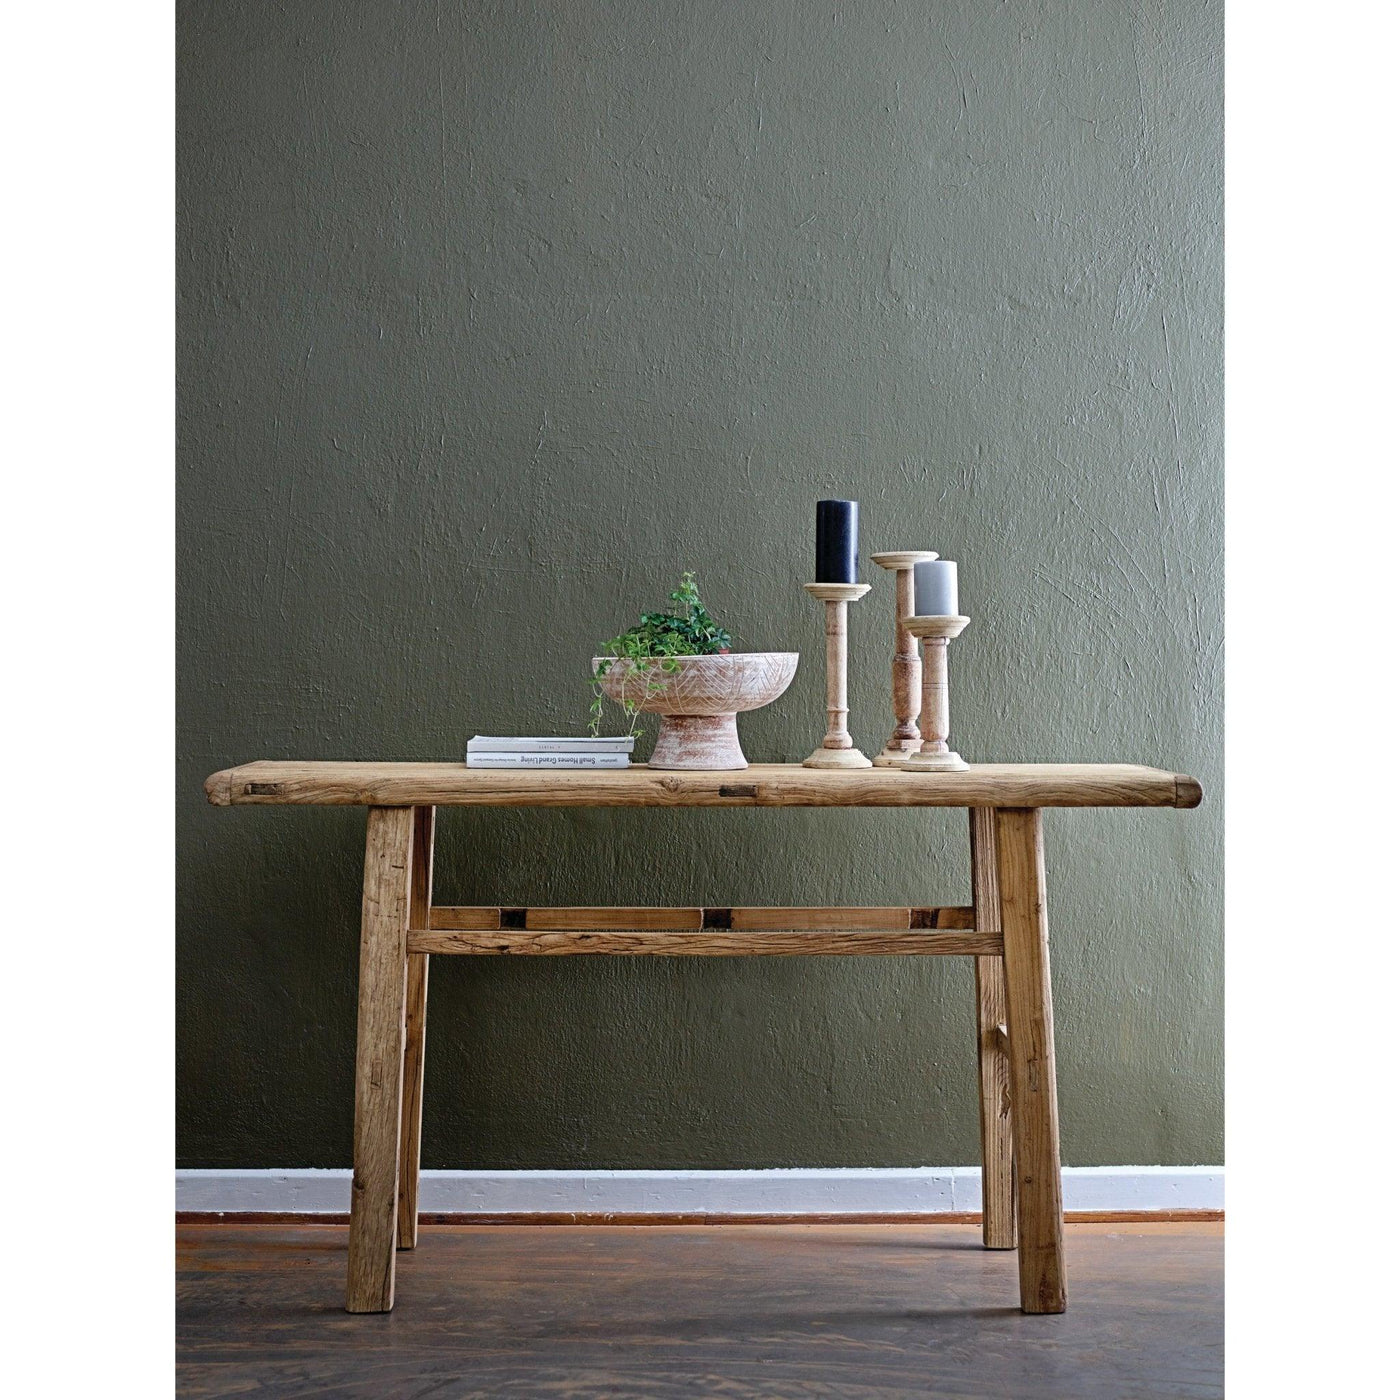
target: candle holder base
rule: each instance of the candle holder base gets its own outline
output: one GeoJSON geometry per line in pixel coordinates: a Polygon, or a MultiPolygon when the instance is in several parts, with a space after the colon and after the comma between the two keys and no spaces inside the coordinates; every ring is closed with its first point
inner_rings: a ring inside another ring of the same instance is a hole
{"type": "Polygon", "coordinates": [[[924,772],[959,772],[968,771],[970,765],[955,752],[950,751],[939,754],[926,754],[920,751],[906,757],[898,766],[907,771],[924,772]]]}
{"type": "Polygon", "coordinates": [[[899,747],[889,743],[873,760],[873,766],[902,768],[911,756],[918,752],[922,741],[917,737],[903,742],[899,747]]]}
{"type": "Polygon", "coordinates": [[[804,767],[830,769],[863,769],[872,767],[872,761],[856,748],[840,749],[831,749],[820,747],[802,762],[804,767]]]}

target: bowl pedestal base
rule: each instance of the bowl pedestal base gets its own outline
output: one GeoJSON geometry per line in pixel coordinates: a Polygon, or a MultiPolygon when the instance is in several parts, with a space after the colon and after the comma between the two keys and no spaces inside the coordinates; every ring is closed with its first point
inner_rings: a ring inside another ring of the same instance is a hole
{"type": "Polygon", "coordinates": [[[749,767],[739,743],[735,713],[696,716],[662,715],[656,745],[648,763],[648,767],[670,770],[741,770],[749,767]]]}

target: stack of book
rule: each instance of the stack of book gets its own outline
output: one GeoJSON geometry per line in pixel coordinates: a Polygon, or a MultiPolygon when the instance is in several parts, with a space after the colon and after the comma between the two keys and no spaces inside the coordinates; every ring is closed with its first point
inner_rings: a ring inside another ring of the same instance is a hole
{"type": "Polygon", "coordinates": [[[581,737],[495,737],[477,735],[467,743],[466,765],[471,768],[550,769],[615,769],[628,767],[635,740],[634,736],[597,738],[581,737]]]}

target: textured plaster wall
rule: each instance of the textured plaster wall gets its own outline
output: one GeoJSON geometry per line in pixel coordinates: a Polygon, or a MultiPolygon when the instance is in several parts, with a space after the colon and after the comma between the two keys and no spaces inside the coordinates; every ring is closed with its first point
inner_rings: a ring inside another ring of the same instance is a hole
{"type": "MultiPolygon", "coordinates": [[[[350,1160],[358,888],[364,820],[359,810],[211,810],[199,790],[208,771],[258,757],[456,758],[471,732],[554,731],[583,723],[590,648],[662,598],[687,565],[742,646],[804,652],[789,695],[740,723],[751,759],[799,760],[822,732],[820,616],[808,597],[813,501],[832,493],[862,500],[865,549],[930,546],[959,561],[970,627],[953,649],[955,739],[971,759],[1143,760],[1198,775],[1209,794],[1200,811],[1051,813],[1046,819],[1065,1160],[1079,1164],[1221,1160],[1221,21],[1217,0],[1097,0],[467,4],[318,0],[274,6],[228,0],[181,7],[178,1133],[184,1165],[338,1165],[350,1160]]],[[[964,960],[436,960],[431,985],[425,1159],[431,1167],[637,1167],[966,1163],[976,1159],[971,972],[964,960]]],[[[450,902],[964,902],[969,882],[961,812],[445,813],[439,842],[439,899],[450,902]]],[[[887,733],[892,586],[871,568],[872,595],[853,611],[851,694],[856,741],[873,750],[887,733]]]]}

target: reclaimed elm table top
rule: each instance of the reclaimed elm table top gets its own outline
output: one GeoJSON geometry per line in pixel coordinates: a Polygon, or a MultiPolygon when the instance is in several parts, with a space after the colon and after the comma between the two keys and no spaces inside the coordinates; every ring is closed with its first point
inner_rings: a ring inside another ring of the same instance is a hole
{"type": "Polygon", "coordinates": [[[959,773],[917,773],[897,769],[833,770],[810,769],[797,764],[756,764],[738,771],[663,771],[635,764],[625,769],[559,770],[472,769],[455,762],[339,762],[259,761],[215,773],[204,784],[213,805],[489,806],[762,807],[805,806],[901,807],[920,806],[1028,808],[1051,807],[1197,807],[1202,788],[1194,778],[1150,767],[1122,764],[977,764],[959,773]]]}

